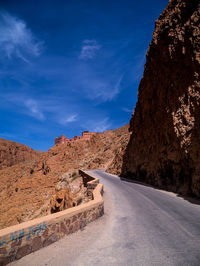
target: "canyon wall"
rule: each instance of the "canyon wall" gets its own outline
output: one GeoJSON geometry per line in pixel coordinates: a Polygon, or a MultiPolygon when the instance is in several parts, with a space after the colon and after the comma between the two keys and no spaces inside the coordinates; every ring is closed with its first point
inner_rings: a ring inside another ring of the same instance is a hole
{"type": "Polygon", "coordinates": [[[192,194],[200,197],[200,82],[199,78],[200,72],[200,6],[199,1],[193,0],[171,0],[156,22],[152,40],[147,53],[143,77],[140,82],[138,94],[138,101],[131,119],[130,126],[131,136],[123,158],[123,162],[121,175],[125,177],[136,179],[173,191],[183,194],[192,194]]]}

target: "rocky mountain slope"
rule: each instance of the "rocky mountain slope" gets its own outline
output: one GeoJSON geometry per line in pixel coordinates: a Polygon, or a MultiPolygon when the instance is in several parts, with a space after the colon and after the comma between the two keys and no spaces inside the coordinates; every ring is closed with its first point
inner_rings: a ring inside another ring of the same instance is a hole
{"type": "Polygon", "coordinates": [[[3,139],[0,138],[0,170],[22,162],[33,160],[35,159],[42,154],[42,153],[43,152],[34,150],[27,146],[19,143],[3,139]]]}
{"type": "Polygon", "coordinates": [[[121,128],[94,135],[89,141],[85,141],[61,144],[53,146],[49,151],[42,153],[40,157],[33,161],[29,161],[15,165],[11,167],[0,170],[0,228],[2,228],[51,213],[58,210],[62,210],[64,205],[67,208],[88,200],[80,177],[76,171],[81,168],[89,169],[100,168],[108,168],[115,156],[116,152],[120,149],[121,143],[128,142],[129,136],[128,125],[121,128]],[[57,198],[63,203],[58,205],[57,198]]]}
{"type": "MultiPolygon", "coordinates": [[[[121,132],[118,133],[120,137],[119,139],[119,143],[116,146],[114,152],[114,156],[111,162],[111,164],[110,162],[107,168],[106,166],[106,171],[110,173],[112,173],[118,176],[120,176],[123,163],[123,160],[124,156],[127,146],[128,142],[130,138],[130,132],[129,134],[125,131],[124,133],[124,129],[122,128],[121,132]]],[[[128,130],[128,128],[126,125],[126,130],[128,130]]]]}
{"type": "Polygon", "coordinates": [[[170,0],[168,5],[156,22],[155,30],[147,53],[144,73],[139,86],[138,99],[130,124],[131,137],[123,158],[122,176],[141,180],[159,187],[185,194],[192,194],[200,197],[200,100],[200,82],[199,78],[200,72],[200,3],[196,0],[170,0]]]}

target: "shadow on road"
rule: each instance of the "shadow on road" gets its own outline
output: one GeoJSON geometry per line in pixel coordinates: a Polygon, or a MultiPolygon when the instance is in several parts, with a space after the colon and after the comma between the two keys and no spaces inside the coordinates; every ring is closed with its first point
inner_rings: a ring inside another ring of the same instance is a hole
{"type": "Polygon", "coordinates": [[[121,182],[122,181],[134,183],[138,184],[143,186],[150,187],[157,190],[170,192],[175,193],[177,197],[181,198],[191,203],[196,205],[200,205],[200,200],[199,198],[186,195],[182,195],[172,191],[165,190],[155,186],[139,181],[131,179],[127,179],[127,178],[120,177],[121,182]]]}
{"type": "Polygon", "coordinates": [[[193,204],[200,205],[200,199],[195,197],[186,196],[178,194],[177,197],[183,198],[185,200],[193,204]]]}

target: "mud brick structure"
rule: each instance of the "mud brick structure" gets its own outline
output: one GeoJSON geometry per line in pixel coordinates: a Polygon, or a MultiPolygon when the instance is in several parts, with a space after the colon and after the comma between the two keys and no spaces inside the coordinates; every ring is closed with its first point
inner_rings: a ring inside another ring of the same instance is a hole
{"type": "Polygon", "coordinates": [[[88,140],[88,141],[90,140],[92,136],[96,134],[95,132],[83,131],[82,134],[82,136],[75,136],[71,139],[68,138],[63,135],[62,135],[59,137],[55,138],[55,145],[59,144],[63,144],[71,142],[80,141],[84,141],[88,140]]]}

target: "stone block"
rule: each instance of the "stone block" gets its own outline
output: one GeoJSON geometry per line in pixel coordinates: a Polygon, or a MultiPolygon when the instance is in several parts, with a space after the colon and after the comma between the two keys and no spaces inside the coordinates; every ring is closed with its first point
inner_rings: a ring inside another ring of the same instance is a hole
{"type": "Polygon", "coordinates": [[[4,258],[0,258],[0,265],[3,266],[7,265],[8,263],[12,261],[9,257],[2,257],[4,258]]]}
{"type": "Polygon", "coordinates": [[[28,254],[31,252],[31,246],[27,244],[28,245],[23,246],[19,248],[16,255],[16,259],[19,259],[28,254]]]}
{"type": "Polygon", "coordinates": [[[66,226],[69,227],[70,221],[70,219],[67,219],[65,222],[66,226]]]}
{"type": "Polygon", "coordinates": [[[56,224],[54,224],[50,226],[51,231],[55,231],[56,227],[56,224]]]}
{"type": "Polygon", "coordinates": [[[72,221],[73,224],[76,220],[77,222],[78,217],[75,215],[74,215],[72,221]]]}
{"type": "Polygon", "coordinates": [[[6,248],[5,247],[1,247],[3,248],[0,248],[0,254],[1,254],[5,255],[7,252],[6,248]]]}
{"type": "Polygon", "coordinates": [[[74,231],[73,225],[74,224],[70,225],[69,230],[69,232],[70,234],[74,232],[73,229],[74,231]]]}
{"type": "Polygon", "coordinates": [[[42,233],[42,237],[47,238],[48,237],[49,229],[48,228],[42,233]]]}
{"type": "Polygon", "coordinates": [[[42,241],[40,236],[37,236],[37,237],[33,239],[32,246],[32,252],[33,252],[37,250],[38,250],[43,247],[42,241]]]}
{"type": "Polygon", "coordinates": [[[64,224],[65,223],[61,222],[60,229],[61,233],[66,234],[68,233],[68,229],[67,228],[64,224]]]}
{"type": "Polygon", "coordinates": [[[59,239],[58,235],[55,233],[53,233],[43,241],[43,245],[44,247],[49,245],[55,242],[59,239]]]}
{"type": "Polygon", "coordinates": [[[11,246],[11,250],[13,248],[21,245],[22,240],[20,239],[21,240],[16,240],[12,241],[11,246]]]}

